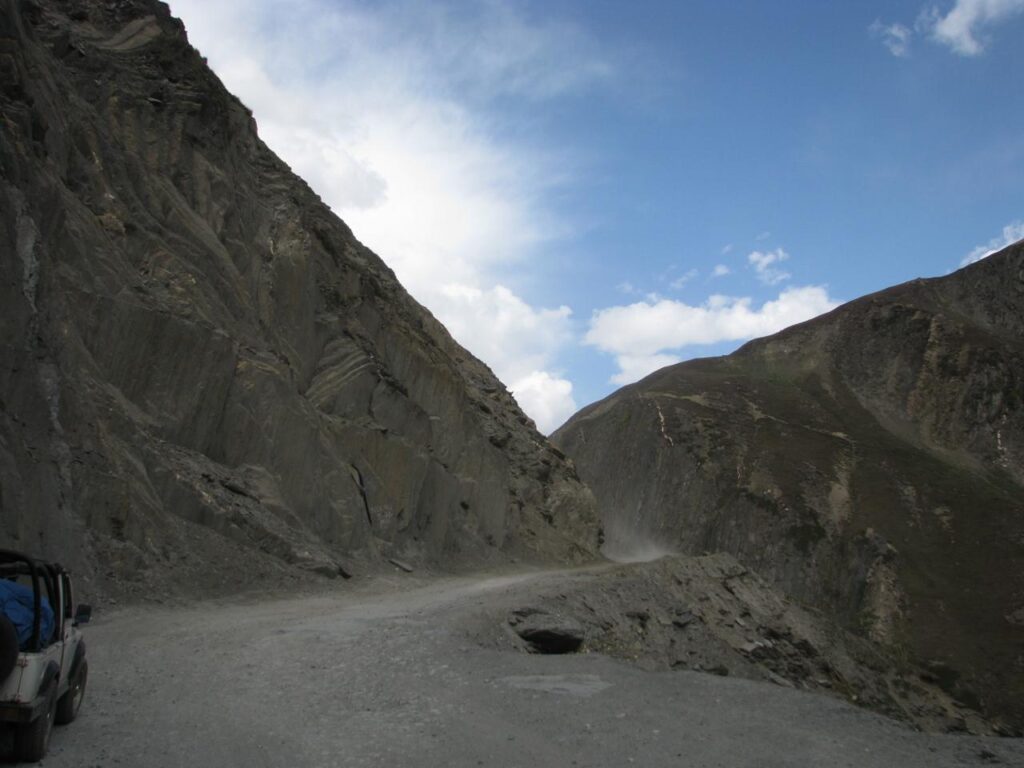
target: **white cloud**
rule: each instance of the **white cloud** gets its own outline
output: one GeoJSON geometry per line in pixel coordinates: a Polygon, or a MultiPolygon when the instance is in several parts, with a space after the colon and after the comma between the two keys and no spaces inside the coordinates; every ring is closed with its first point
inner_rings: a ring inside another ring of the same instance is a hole
{"type": "Polygon", "coordinates": [[[666,299],[607,308],[593,313],[585,339],[586,343],[615,356],[620,372],[613,377],[613,383],[624,384],[637,380],[653,370],[681,359],[679,351],[688,346],[749,339],[770,334],[833,309],[838,305],[821,285],[785,289],[774,299],[754,308],[752,299],[713,295],[700,307],[666,299]]]}
{"type": "Polygon", "coordinates": [[[782,262],[788,260],[789,256],[782,248],[778,248],[773,251],[768,252],[754,251],[748,255],[748,262],[754,268],[759,280],[768,285],[774,285],[789,279],[791,275],[776,266],[782,262]]]}
{"type": "Polygon", "coordinates": [[[353,0],[221,0],[173,0],[172,11],[184,18],[191,42],[205,54],[226,85],[254,111],[261,137],[393,268],[405,287],[446,325],[458,341],[491,366],[518,397],[543,430],[571,399],[571,385],[551,370],[560,346],[570,342],[568,308],[534,308],[508,288],[509,264],[525,267],[541,246],[568,235],[572,226],[551,216],[548,195],[574,177],[571,151],[547,151],[499,137],[504,126],[495,102],[524,104],[530,112],[541,102],[606,83],[616,74],[601,49],[583,30],[542,15],[535,22],[504,3],[456,4],[391,0],[369,4],[353,0]]]}
{"type": "Polygon", "coordinates": [[[723,264],[718,264],[712,269],[711,277],[715,278],[729,275],[733,271],[727,265],[723,264]]]}
{"type": "Polygon", "coordinates": [[[914,31],[900,23],[885,24],[878,19],[868,28],[872,35],[881,40],[882,44],[896,57],[909,57],[910,41],[914,31]]]}
{"type": "Polygon", "coordinates": [[[730,243],[722,247],[721,251],[721,255],[726,255],[733,250],[734,244],[730,243]]]}
{"type": "Polygon", "coordinates": [[[624,386],[639,380],[659,369],[678,363],[683,359],[677,355],[663,354],[639,355],[626,355],[616,355],[616,362],[620,369],[618,373],[614,374],[609,380],[613,384],[624,386]]]}
{"type": "Polygon", "coordinates": [[[441,286],[439,292],[443,298],[440,304],[444,312],[439,318],[456,338],[465,340],[466,347],[477,351],[484,361],[497,360],[495,371],[504,382],[511,384],[546,366],[556,352],[573,339],[570,322],[571,310],[566,305],[555,309],[542,309],[531,306],[504,286],[498,285],[488,289],[449,283],[441,286]],[[486,323],[479,322],[486,317],[486,323]]]}
{"type": "Polygon", "coordinates": [[[625,294],[632,295],[641,293],[642,292],[629,281],[625,281],[617,285],[617,289],[625,294]]]}
{"type": "Polygon", "coordinates": [[[544,371],[535,371],[516,382],[513,388],[513,393],[522,408],[533,417],[541,431],[548,434],[567,420],[577,409],[577,405],[572,395],[572,384],[567,380],[555,377],[544,371]]]}
{"type": "Polygon", "coordinates": [[[919,34],[948,47],[953,51],[964,56],[977,56],[984,52],[988,41],[980,36],[983,31],[1024,12],[1024,0],[956,0],[952,8],[945,13],[936,6],[925,7],[919,14],[912,29],[898,22],[887,24],[877,19],[869,28],[870,33],[884,44],[894,56],[908,58],[912,39],[919,34]]]}
{"type": "Polygon", "coordinates": [[[687,283],[699,275],[698,269],[692,268],[669,283],[670,287],[676,290],[680,289],[687,283]]]}
{"type": "Polygon", "coordinates": [[[965,257],[961,261],[960,266],[962,267],[981,260],[1024,238],[1024,220],[1011,223],[1004,227],[1000,236],[993,238],[986,244],[977,246],[965,257]]]}
{"type": "Polygon", "coordinates": [[[922,14],[919,20],[919,25],[929,32],[934,40],[946,45],[959,54],[967,56],[976,56],[984,51],[987,41],[979,38],[981,31],[1002,22],[1024,11],[1024,0],[957,0],[953,8],[944,15],[935,7],[922,14]]]}

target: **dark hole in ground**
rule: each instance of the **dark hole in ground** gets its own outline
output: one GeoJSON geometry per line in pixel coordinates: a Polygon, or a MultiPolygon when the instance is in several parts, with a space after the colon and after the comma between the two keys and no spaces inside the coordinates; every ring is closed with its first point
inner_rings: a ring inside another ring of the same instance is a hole
{"type": "Polygon", "coordinates": [[[525,641],[530,652],[544,654],[564,654],[578,652],[584,643],[584,628],[572,618],[561,616],[535,609],[528,608],[514,611],[509,619],[509,624],[520,638],[525,641]]]}
{"type": "Polygon", "coordinates": [[[577,652],[581,648],[583,641],[582,636],[564,633],[557,630],[536,630],[538,631],[522,632],[518,634],[527,642],[532,652],[543,654],[564,654],[577,652]]]}

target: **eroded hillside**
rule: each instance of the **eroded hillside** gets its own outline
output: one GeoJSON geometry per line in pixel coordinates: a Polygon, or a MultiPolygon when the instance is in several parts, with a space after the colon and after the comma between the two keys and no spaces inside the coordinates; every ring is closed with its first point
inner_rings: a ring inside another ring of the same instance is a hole
{"type": "Polygon", "coordinates": [[[222,87],[163,3],[138,0],[112,2],[0,0],[0,522],[4,543],[76,566],[92,591],[230,589],[304,569],[333,577],[388,556],[455,567],[516,556],[571,561],[587,557],[598,546],[593,499],[562,456],[545,441],[490,370],[455,343],[442,326],[404,291],[388,268],[260,140],[250,111],[222,87]]]}
{"type": "Polygon", "coordinates": [[[750,344],[728,357],[692,361],[663,369],[579,413],[553,438],[574,460],[597,497],[612,549],[652,546],[692,553],[728,551],[792,596],[827,611],[843,625],[926,666],[961,701],[1021,727],[1024,720],[1024,418],[1024,243],[949,276],[908,283],[852,302],[827,315],[750,344]]]}

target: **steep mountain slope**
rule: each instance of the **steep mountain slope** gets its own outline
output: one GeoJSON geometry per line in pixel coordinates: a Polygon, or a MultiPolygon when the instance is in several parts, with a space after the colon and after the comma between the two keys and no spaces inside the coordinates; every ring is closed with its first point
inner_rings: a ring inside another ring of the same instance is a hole
{"type": "Polygon", "coordinates": [[[829,314],[745,346],[729,357],[697,360],[666,368],[580,412],[554,436],[595,492],[612,553],[646,545],[689,552],[728,551],[802,601],[823,608],[847,626],[932,667],[936,678],[963,701],[1024,726],[1024,413],[1024,244],[1020,244],[944,278],[914,281],[849,303],[829,314]]]}
{"type": "Polygon", "coordinates": [[[107,2],[0,0],[0,543],[59,558],[82,571],[96,590],[227,588],[301,568],[336,576],[356,561],[394,556],[452,566],[513,556],[566,560],[584,558],[598,546],[593,499],[562,456],[537,432],[490,370],[457,345],[434,318],[406,294],[389,269],[259,140],[252,116],[211,73],[165,5],[147,0],[107,2]]]}

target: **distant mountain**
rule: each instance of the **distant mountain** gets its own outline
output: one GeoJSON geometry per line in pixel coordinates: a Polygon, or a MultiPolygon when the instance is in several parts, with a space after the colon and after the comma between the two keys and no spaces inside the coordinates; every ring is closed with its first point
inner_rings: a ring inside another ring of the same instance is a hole
{"type": "Polygon", "coordinates": [[[333,577],[392,557],[449,567],[521,557],[566,561],[584,558],[598,548],[593,499],[562,456],[545,441],[490,370],[455,343],[443,327],[405,292],[392,273],[259,138],[251,113],[221,85],[164,4],[147,0],[0,0],[0,546],[25,549],[76,566],[91,590],[134,593],[231,589],[308,570],[333,577]]]}
{"type": "Polygon", "coordinates": [[[847,626],[928,666],[938,680],[959,699],[1019,728],[1024,724],[1024,242],[944,278],[917,280],[856,300],[824,316],[748,344],[730,356],[689,361],[659,371],[580,412],[553,436],[595,493],[608,537],[607,551],[623,558],[640,549],[729,552],[797,598],[824,610],[847,626]]]}

